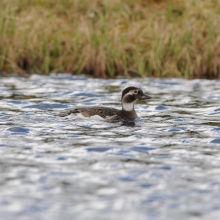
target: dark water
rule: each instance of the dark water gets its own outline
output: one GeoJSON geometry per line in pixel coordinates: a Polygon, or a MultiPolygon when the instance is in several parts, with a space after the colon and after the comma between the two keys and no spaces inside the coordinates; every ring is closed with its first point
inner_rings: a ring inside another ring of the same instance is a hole
{"type": "Polygon", "coordinates": [[[129,220],[156,219],[218,219],[220,215],[220,81],[167,79],[163,80],[157,79],[106,80],[71,77],[66,75],[52,76],[48,77],[33,76],[28,79],[22,78],[1,78],[0,103],[1,108],[0,117],[1,128],[0,139],[0,170],[0,213],[1,219],[74,219],[91,220],[124,219],[129,220]],[[134,125],[124,125],[120,122],[110,123],[104,121],[76,119],[69,117],[59,117],[60,112],[76,106],[95,105],[100,105],[120,108],[120,98],[122,89],[131,85],[141,87],[145,92],[154,98],[146,102],[142,102],[136,105],[137,113],[140,117],[134,125]]]}

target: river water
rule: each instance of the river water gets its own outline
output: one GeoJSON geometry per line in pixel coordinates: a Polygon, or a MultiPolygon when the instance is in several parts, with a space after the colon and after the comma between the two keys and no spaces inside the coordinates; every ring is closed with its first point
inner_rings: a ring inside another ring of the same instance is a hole
{"type": "Polygon", "coordinates": [[[120,79],[114,80],[92,79],[84,77],[74,77],[67,75],[60,75],[42,76],[34,75],[28,78],[14,77],[0,79],[0,124],[0,170],[0,213],[1,219],[43,219],[112,220],[119,219],[134,220],[151,219],[155,220],[170,219],[218,219],[220,215],[220,80],[196,80],[190,81],[179,79],[120,79]],[[60,113],[77,106],[86,106],[99,105],[120,108],[121,91],[131,85],[139,87],[147,94],[153,97],[149,102],[142,101],[136,104],[136,111],[139,117],[134,124],[125,124],[121,122],[111,123],[99,120],[76,119],[70,116],[61,118],[60,113]]]}

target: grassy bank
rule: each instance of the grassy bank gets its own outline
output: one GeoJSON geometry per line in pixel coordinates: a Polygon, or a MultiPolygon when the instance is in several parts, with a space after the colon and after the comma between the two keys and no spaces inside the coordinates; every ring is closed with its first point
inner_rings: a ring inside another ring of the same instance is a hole
{"type": "Polygon", "coordinates": [[[189,0],[83,0],[0,0],[0,71],[9,73],[16,72],[20,74],[39,73],[47,74],[51,72],[68,72],[76,74],[86,73],[96,77],[114,77],[119,75],[148,77],[172,77],[195,78],[220,78],[220,2],[216,0],[203,0],[199,1],[189,0]]]}

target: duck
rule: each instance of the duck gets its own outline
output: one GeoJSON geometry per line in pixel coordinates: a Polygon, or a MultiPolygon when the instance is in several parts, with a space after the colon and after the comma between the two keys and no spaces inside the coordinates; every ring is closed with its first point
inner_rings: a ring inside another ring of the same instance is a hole
{"type": "Polygon", "coordinates": [[[97,116],[102,119],[113,120],[131,121],[138,117],[134,107],[136,101],[140,100],[144,100],[151,99],[152,97],[145,94],[144,93],[140,88],[132,86],[129,86],[122,91],[121,100],[122,109],[118,109],[109,107],[98,106],[86,107],[78,107],[70,110],[65,114],[61,116],[73,115],[78,118],[83,118],[87,119],[90,118],[94,118],[97,116]]]}

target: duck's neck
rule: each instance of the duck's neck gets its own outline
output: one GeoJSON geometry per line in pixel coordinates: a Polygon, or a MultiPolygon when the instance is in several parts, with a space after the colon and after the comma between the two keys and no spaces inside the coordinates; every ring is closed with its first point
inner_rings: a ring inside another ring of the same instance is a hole
{"type": "Polygon", "coordinates": [[[135,111],[134,107],[135,101],[133,102],[128,103],[130,102],[122,102],[122,112],[127,115],[127,117],[131,118],[135,118],[138,117],[135,111]]]}
{"type": "Polygon", "coordinates": [[[134,103],[136,102],[127,103],[129,102],[123,103],[122,101],[122,109],[126,111],[135,111],[134,108],[134,103]]]}

